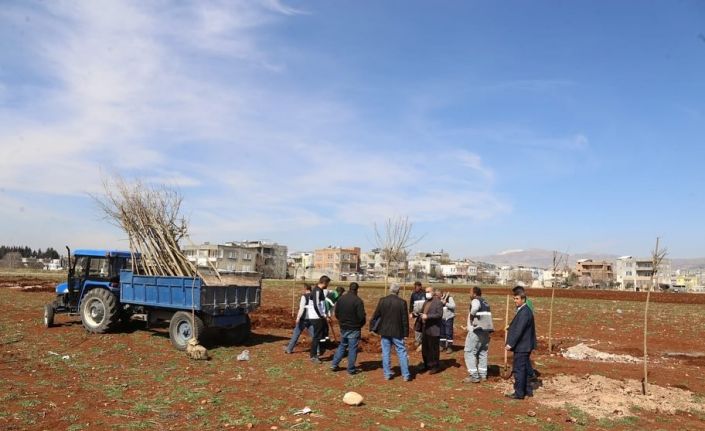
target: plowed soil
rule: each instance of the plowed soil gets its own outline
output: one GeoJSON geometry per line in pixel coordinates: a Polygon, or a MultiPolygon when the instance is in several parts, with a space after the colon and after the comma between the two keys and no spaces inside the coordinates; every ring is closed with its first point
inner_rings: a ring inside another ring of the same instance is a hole
{"type": "MultiPolygon", "coordinates": [[[[381,368],[379,338],[365,330],[357,363],[362,372],[354,376],[329,370],[332,351],[323,354],[323,365],[313,365],[308,359],[308,334],[304,334],[292,355],[282,353],[294,323],[291,306],[293,299],[297,304],[300,286],[292,293],[292,282],[264,282],[261,308],[252,314],[253,336],[246,346],[225,345],[214,335],[205,343],[213,359],[196,363],[171,347],[164,328],[145,328],[144,322],[132,322],[119,332],[99,335],[86,333],[77,317],[57,316],[57,327],[46,329],[41,322],[43,304],[53,298],[52,292],[12,289],[20,284],[44,286],[36,280],[0,279],[0,430],[167,429],[441,429],[703,429],[705,416],[699,410],[659,412],[639,407],[603,416],[591,415],[590,405],[556,401],[555,390],[542,394],[541,382],[582,382],[587,375],[602,376],[616,381],[641,380],[644,365],[568,360],[555,352],[582,342],[602,352],[643,357],[643,293],[569,290],[556,291],[553,321],[553,354],[548,352],[549,290],[528,290],[534,301],[540,348],[531,356],[540,376],[534,398],[521,401],[506,400],[501,393],[511,385],[499,376],[504,360],[503,344],[506,289],[486,289],[497,329],[490,345],[490,380],[477,386],[460,383],[466,374],[462,348],[466,334],[463,330],[469,302],[468,289],[450,288],[457,303],[454,352],[441,354],[444,370],[437,375],[416,374],[410,383],[402,382],[397,366],[395,379],[385,382],[381,368]],[[341,403],[343,393],[355,390],[366,399],[361,407],[348,407],[341,403]],[[235,360],[244,348],[250,350],[250,361],[235,360]],[[293,413],[307,405],[314,413],[298,417],[293,413]]],[[[705,323],[704,296],[652,293],[648,343],[649,384],[656,388],[680,388],[697,406],[705,402],[705,380],[702,358],[696,354],[705,350],[701,336],[705,323]]],[[[363,287],[361,293],[369,319],[383,290],[363,287]]],[[[407,338],[412,366],[422,360],[407,338]]]]}

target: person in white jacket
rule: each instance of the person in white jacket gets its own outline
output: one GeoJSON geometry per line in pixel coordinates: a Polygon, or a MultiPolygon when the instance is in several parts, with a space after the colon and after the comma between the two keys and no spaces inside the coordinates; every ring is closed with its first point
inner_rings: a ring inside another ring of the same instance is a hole
{"type": "Polygon", "coordinates": [[[305,284],[300,300],[299,308],[296,317],[294,330],[289,343],[284,349],[285,353],[289,354],[292,353],[295,346],[300,336],[304,330],[307,330],[312,338],[314,334],[314,330],[308,318],[307,308],[309,306],[311,290],[311,285],[305,284]]]}

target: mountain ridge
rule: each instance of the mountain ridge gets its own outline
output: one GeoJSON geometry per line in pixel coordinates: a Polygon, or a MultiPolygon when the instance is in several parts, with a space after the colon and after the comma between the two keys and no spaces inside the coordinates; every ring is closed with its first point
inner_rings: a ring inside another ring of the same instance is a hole
{"type": "MultiPolygon", "coordinates": [[[[502,251],[496,254],[490,255],[472,257],[471,259],[496,265],[501,266],[507,265],[546,268],[552,267],[553,251],[543,249],[534,248],[530,249],[513,249],[502,251]]],[[[622,255],[595,252],[568,253],[568,266],[573,269],[576,261],[582,259],[591,259],[597,261],[603,261],[613,262],[622,255]]],[[[672,258],[668,256],[666,258],[670,260],[672,270],[682,270],[705,269],[705,258],[672,258]]],[[[558,252],[559,257],[566,255],[562,252],[558,252]]],[[[566,266],[562,260],[560,267],[566,266]]],[[[637,257],[646,257],[644,256],[634,256],[637,257]]]]}

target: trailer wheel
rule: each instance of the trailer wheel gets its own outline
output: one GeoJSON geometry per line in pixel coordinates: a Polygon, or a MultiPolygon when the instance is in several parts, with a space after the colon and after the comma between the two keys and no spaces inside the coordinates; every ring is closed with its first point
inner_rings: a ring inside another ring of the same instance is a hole
{"type": "Polygon", "coordinates": [[[84,326],[89,332],[96,333],[104,333],[115,328],[119,320],[118,300],[116,296],[106,289],[100,288],[95,288],[86,293],[81,302],[80,311],[81,319],[84,326]]]}
{"type": "Polygon", "coordinates": [[[52,303],[49,303],[45,305],[44,310],[44,316],[43,321],[46,328],[50,328],[55,325],[54,324],[54,307],[52,303]]]}
{"type": "Polygon", "coordinates": [[[205,325],[200,317],[195,316],[193,321],[189,312],[179,311],[174,314],[170,320],[169,331],[170,341],[175,348],[182,351],[186,349],[189,340],[193,337],[197,338],[204,334],[205,325]]]}
{"type": "Polygon", "coordinates": [[[223,335],[227,343],[233,345],[240,345],[244,344],[249,340],[251,333],[251,322],[249,316],[246,316],[246,322],[234,328],[230,329],[226,329],[222,331],[222,335],[223,335]]]}

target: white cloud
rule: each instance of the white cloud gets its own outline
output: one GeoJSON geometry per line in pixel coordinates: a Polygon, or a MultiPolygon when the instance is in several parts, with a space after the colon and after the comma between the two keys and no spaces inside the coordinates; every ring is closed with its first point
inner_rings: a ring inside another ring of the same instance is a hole
{"type": "MultiPolygon", "coordinates": [[[[295,19],[301,12],[276,1],[203,2],[185,3],[163,11],[164,4],[116,1],[95,3],[54,3],[11,8],[0,14],[0,22],[26,28],[31,34],[23,47],[33,62],[24,65],[42,78],[39,83],[0,84],[9,98],[24,85],[33,85],[41,97],[13,107],[0,106],[0,184],[9,189],[51,201],[51,196],[80,196],[101,191],[101,175],[112,171],[182,187],[195,231],[203,236],[217,239],[336,223],[369,224],[395,213],[411,215],[414,220],[487,219],[512,208],[492,191],[494,172],[475,152],[416,148],[404,150],[401,143],[414,137],[392,132],[385,138],[397,145],[373,145],[378,131],[367,129],[358,111],[342,97],[293,87],[270,89],[269,78],[285,72],[287,58],[279,56],[260,36],[280,19],[295,19]],[[355,142],[363,135],[373,142],[355,142]]],[[[81,224],[71,214],[72,208],[48,204],[33,217],[61,219],[74,235],[81,224]]],[[[120,240],[120,233],[113,229],[99,238],[120,240]]]]}
{"type": "Polygon", "coordinates": [[[494,178],[494,174],[493,170],[485,166],[484,165],[479,155],[466,151],[459,151],[457,155],[458,158],[463,165],[472,169],[478,172],[483,175],[486,179],[491,180],[494,178]]]}

